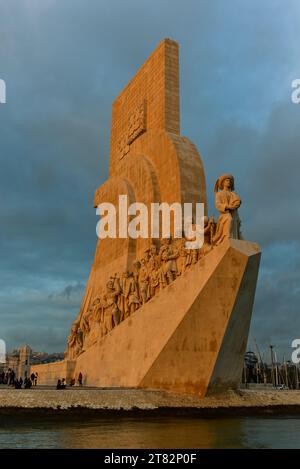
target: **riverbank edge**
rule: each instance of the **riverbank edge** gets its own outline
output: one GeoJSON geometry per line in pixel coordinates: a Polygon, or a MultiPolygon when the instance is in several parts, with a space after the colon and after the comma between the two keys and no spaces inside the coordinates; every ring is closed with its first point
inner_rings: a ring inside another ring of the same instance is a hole
{"type": "Polygon", "coordinates": [[[286,415],[300,415],[300,391],[292,390],[287,391],[269,390],[231,390],[215,395],[200,399],[197,395],[175,394],[164,391],[135,389],[90,389],[84,388],[60,390],[41,388],[37,387],[30,390],[0,389],[0,416],[8,415],[21,416],[47,415],[80,416],[119,416],[134,417],[142,416],[193,416],[217,418],[224,416],[231,417],[246,415],[250,416],[259,415],[269,416],[286,415]]]}
{"type": "Polygon", "coordinates": [[[0,407],[0,417],[11,416],[19,418],[38,417],[43,416],[56,417],[61,416],[64,418],[68,417],[73,418],[85,416],[93,418],[97,418],[101,417],[105,418],[116,417],[134,418],[143,417],[188,417],[219,418],[224,417],[237,418],[243,416],[250,416],[254,417],[259,416],[269,417],[284,416],[296,416],[300,415],[300,405],[277,405],[257,406],[240,406],[208,408],[183,407],[170,407],[148,408],[149,409],[134,407],[127,409],[121,408],[117,409],[101,408],[92,408],[80,406],[71,406],[67,408],[62,408],[58,405],[56,408],[44,407],[0,407]]]}

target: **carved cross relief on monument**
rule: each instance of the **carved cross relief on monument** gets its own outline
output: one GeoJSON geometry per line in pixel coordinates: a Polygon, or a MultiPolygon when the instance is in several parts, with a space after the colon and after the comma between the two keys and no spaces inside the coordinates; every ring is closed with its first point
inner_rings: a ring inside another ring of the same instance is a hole
{"type": "Polygon", "coordinates": [[[121,159],[129,152],[131,143],[144,132],[146,131],[146,100],[142,100],[144,101],[134,110],[129,114],[128,123],[127,127],[125,131],[121,136],[118,142],[118,146],[120,158],[121,159]]]}

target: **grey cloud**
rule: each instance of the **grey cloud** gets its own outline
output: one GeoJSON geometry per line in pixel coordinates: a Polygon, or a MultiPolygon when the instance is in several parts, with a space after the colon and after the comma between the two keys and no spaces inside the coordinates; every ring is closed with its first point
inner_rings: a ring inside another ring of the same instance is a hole
{"type": "Polygon", "coordinates": [[[81,283],[77,282],[76,284],[72,285],[67,285],[63,290],[58,293],[52,293],[49,295],[49,299],[60,298],[66,298],[68,301],[72,295],[80,293],[79,294],[82,296],[85,287],[83,283],[81,283]]]}

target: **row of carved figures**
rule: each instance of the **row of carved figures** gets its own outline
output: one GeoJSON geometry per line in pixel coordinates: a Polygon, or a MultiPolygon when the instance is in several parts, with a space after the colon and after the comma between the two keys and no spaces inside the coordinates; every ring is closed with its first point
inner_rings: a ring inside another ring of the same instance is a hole
{"type": "Polygon", "coordinates": [[[160,246],[159,251],[154,243],[144,251],[143,257],[133,263],[132,271],[127,270],[121,274],[116,274],[107,281],[105,294],[97,297],[90,306],[73,325],[68,341],[68,350],[67,354],[69,358],[75,358],[82,350],[89,336],[96,327],[97,333],[97,338],[104,336],[120,323],[172,282],[205,255],[213,248],[212,240],[216,226],[212,216],[209,220],[205,216],[204,237],[204,243],[200,249],[186,249],[186,238],[171,239],[167,238],[160,240],[160,246]]]}
{"type": "Polygon", "coordinates": [[[237,210],[240,205],[240,198],[232,191],[234,187],[234,181],[232,176],[226,174],[217,179],[215,188],[216,196],[216,206],[220,213],[217,225],[213,218],[204,217],[204,243],[200,249],[186,249],[186,238],[172,239],[161,239],[159,251],[154,243],[144,252],[144,256],[139,260],[135,261],[131,271],[126,271],[121,274],[116,274],[107,281],[105,293],[94,300],[89,308],[80,315],[78,319],[74,322],[68,339],[67,358],[73,359],[100,337],[104,336],[173,281],[192,265],[196,263],[216,246],[229,237],[241,238],[239,228],[240,223],[237,210]]]}

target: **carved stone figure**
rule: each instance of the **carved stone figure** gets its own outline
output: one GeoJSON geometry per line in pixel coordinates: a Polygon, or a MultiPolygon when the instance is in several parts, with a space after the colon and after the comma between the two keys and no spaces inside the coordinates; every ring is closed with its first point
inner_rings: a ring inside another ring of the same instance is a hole
{"type": "Polygon", "coordinates": [[[90,313],[88,317],[88,325],[91,330],[92,324],[92,323],[101,321],[100,320],[101,310],[101,301],[99,297],[97,297],[92,304],[91,308],[90,309],[90,313]]]}
{"type": "Polygon", "coordinates": [[[141,302],[141,298],[139,288],[139,273],[141,265],[139,260],[135,260],[133,263],[133,267],[132,271],[133,273],[133,277],[135,281],[137,288],[137,293],[139,301],[141,302]]]}
{"type": "Polygon", "coordinates": [[[198,254],[199,250],[197,249],[192,249],[191,252],[191,263],[193,264],[197,263],[198,259],[198,254]]]}
{"type": "Polygon", "coordinates": [[[178,276],[182,274],[185,270],[186,269],[187,255],[187,250],[185,247],[185,242],[186,242],[185,238],[179,238],[177,242],[178,255],[177,262],[177,274],[178,276]]]}
{"type": "Polygon", "coordinates": [[[159,256],[157,252],[157,248],[155,244],[151,244],[150,251],[150,257],[149,261],[151,260],[153,263],[153,265],[157,270],[160,266],[160,260],[159,256]]]}
{"type": "Polygon", "coordinates": [[[86,310],[83,314],[80,321],[80,327],[83,333],[84,337],[85,337],[89,334],[90,330],[90,322],[93,311],[93,307],[92,306],[86,310]]]}
{"type": "Polygon", "coordinates": [[[164,282],[169,284],[176,278],[177,272],[176,260],[179,254],[177,248],[171,244],[171,240],[168,238],[161,240],[160,257],[162,264],[162,271],[164,278],[164,282]]]}
{"type": "Polygon", "coordinates": [[[106,334],[112,330],[120,321],[120,311],[118,305],[118,298],[120,294],[121,290],[119,279],[115,276],[114,278],[110,278],[106,285],[106,292],[104,296],[104,316],[103,333],[106,334]]]}
{"type": "MultiPolygon", "coordinates": [[[[112,288],[114,290],[110,293],[110,297],[113,299],[116,306],[113,310],[113,327],[117,326],[119,324],[120,320],[120,311],[118,305],[121,292],[120,277],[119,279],[118,274],[115,274],[115,276],[110,278],[110,279],[112,283],[112,288]]],[[[107,297],[107,292],[106,294],[106,299],[107,297]]]]}
{"type": "Polygon", "coordinates": [[[101,322],[102,316],[103,305],[103,301],[101,297],[97,297],[93,304],[93,321],[96,322],[101,322]]]}
{"type": "Polygon", "coordinates": [[[69,359],[71,359],[75,358],[75,348],[77,335],[78,325],[77,323],[73,323],[72,328],[71,326],[71,331],[68,337],[67,342],[67,352],[66,354],[69,359]]]}
{"type": "Polygon", "coordinates": [[[79,327],[77,332],[76,349],[76,356],[82,352],[83,346],[83,342],[84,336],[83,338],[83,333],[80,327],[79,327]]]}
{"type": "Polygon", "coordinates": [[[150,257],[148,263],[149,282],[150,292],[150,297],[154,296],[158,293],[160,285],[160,259],[158,254],[157,253],[157,249],[156,247],[153,243],[150,248],[150,257]]]}
{"type": "Polygon", "coordinates": [[[140,303],[139,300],[138,295],[137,286],[132,273],[128,271],[125,274],[125,280],[123,286],[123,293],[125,300],[125,318],[129,316],[131,314],[138,308],[140,303]]]}
{"type": "Polygon", "coordinates": [[[141,267],[139,273],[139,291],[141,299],[142,304],[144,304],[148,301],[149,297],[149,275],[147,267],[145,258],[141,258],[141,267]]]}
{"type": "Polygon", "coordinates": [[[149,248],[145,250],[144,253],[144,258],[146,262],[146,264],[147,264],[150,258],[150,248],[149,248]]]}
{"type": "Polygon", "coordinates": [[[67,345],[67,357],[71,360],[76,358],[82,350],[83,344],[83,335],[78,322],[74,322],[72,326],[70,335],[68,336],[67,345]]]}
{"type": "Polygon", "coordinates": [[[216,232],[213,238],[213,244],[218,245],[226,239],[230,238],[241,239],[240,228],[240,220],[237,209],[241,206],[241,198],[234,192],[234,177],[230,174],[224,174],[217,179],[215,186],[215,201],[216,207],[220,214],[217,224],[216,232]]]}
{"type": "Polygon", "coordinates": [[[118,307],[120,311],[120,322],[121,322],[125,319],[127,310],[126,300],[124,290],[125,292],[125,285],[127,274],[127,272],[123,272],[121,276],[120,283],[121,290],[120,294],[118,298],[118,307]]]}
{"type": "Polygon", "coordinates": [[[198,259],[198,249],[187,249],[186,262],[185,269],[193,264],[197,263],[198,259]]]}
{"type": "Polygon", "coordinates": [[[212,250],[212,239],[214,235],[215,230],[215,226],[214,217],[207,218],[209,217],[205,216],[204,219],[204,241],[202,247],[200,248],[199,257],[205,256],[206,254],[212,250]]]}
{"type": "Polygon", "coordinates": [[[102,322],[103,302],[99,296],[94,301],[89,309],[89,313],[87,317],[84,317],[88,330],[88,334],[85,335],[84,340],[84,348],[88,347],[96,341],[98,337],[102,337],[102,322]]]}

